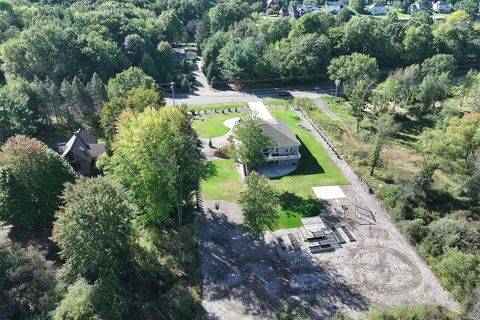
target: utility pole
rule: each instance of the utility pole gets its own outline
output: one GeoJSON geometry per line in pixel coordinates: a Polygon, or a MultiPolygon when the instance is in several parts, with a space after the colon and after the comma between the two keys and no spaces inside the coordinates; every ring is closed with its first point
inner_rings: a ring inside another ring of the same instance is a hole
{"type": "Polygon", "coordinates": [[[173,82],[170,82],[170,86],[172,91],[173,101],[173,105],[175,108],[175,89],[174,91],[175,82],[171,81],[173,82]]]}

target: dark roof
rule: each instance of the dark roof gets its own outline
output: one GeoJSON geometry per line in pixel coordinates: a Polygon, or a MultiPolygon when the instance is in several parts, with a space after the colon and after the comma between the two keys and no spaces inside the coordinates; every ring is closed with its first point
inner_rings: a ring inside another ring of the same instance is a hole
{"type": "Polygon", "coordinates": [[[64,158],[70,153],[76,154],[74,155],[90,163],[94,157],[95,158],[104,153],[105,153],[105,148],[104,144],[99,144],[97,140],[85,131],[82,129],[78,129],[65,145],[59,147],[59,150],[64,158]]]}
{"type": "Polygon", "coordinates": [[[275,119],[275,123],[263,121],[263,129],[264,133],[271,136],[277,144],[279,146],[283,146],[287,147],[294,146],[301,146],[299,141],[294,134],[288,127],[285,122],[279,119],[275,119]]]}

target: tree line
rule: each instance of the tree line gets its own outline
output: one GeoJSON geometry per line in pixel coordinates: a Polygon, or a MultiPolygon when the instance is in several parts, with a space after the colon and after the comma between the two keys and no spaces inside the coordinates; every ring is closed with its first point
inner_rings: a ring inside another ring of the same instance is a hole
{"type": "Polygon", "coordinates": [[[461,10],[449,15],[445,21],[433,23],[431,16],[425,12],[414,15],[407,21],[402,21],[393,16],[383,19],[375,19],[339,14],[316,13],[306,14],[297,20],[287,17],[267,17],[256,15],[253,8],[245,3],[235,1],[213,7],[205,16],[197,28],[196,38],[204,60],[204,72],[211,83],[222,81],[237,82],[291,80],[312,80],[325,79],[328,65],[333,58],[355,52],[375,57],[381,69],[390,69],[418,63],[437,54],[451,54],[458,65],[477,64],[480,60],[478,42],[480,34],[473,16],[461,10]]]}

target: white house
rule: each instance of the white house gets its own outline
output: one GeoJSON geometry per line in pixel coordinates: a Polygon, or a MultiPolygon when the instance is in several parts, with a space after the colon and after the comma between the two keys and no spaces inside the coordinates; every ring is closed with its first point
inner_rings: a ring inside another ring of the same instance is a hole
{"type": "Polygon", "coordinates": [[[379,16],[386,15],[388,11],[388,8],[383,3],[377,2],[369,6],[368,7],[368,12],[372,15],[379,16]]]}
{"type": "Polygon", "coordinates": [[[418,12],[424,11],[426,8],[423,4],[416,2],[410,5],[409,6],[407,10],[409,14],[414,14],[418,12]]]}
{"type": "Polygon", "coordinates": [[[438,1],[434,3],[433,2],[432,8],[434,12],[439,13],[446,13],[444,14],[450,13],[453,11],[453,7],[451,4],[444,1],[438,1]]]}
{"type": "Polygon", "coordinates": [[[256,114],[262,121],[264,134],[269,135],[273,140],[275,144],[270,148],[259,150],[265,157],[266,162],[255,169],[267,169],[281,168],[282,174],[287,174],[295,170],[297,167],[301,157],[299,150],[301,144],[293,132],[288,127],[286,123],[279,119],[274,118],[267,109],[263,102],[250,102],[248,105],[252,112],[256,114]]]}

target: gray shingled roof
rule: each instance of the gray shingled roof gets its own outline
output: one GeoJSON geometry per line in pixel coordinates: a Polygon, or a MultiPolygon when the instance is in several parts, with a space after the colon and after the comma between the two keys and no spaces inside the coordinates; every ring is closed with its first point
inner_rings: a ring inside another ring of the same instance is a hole
{"type": "Polygon", "coordinates": [[[275,119],[277,123],[272,123],[263,121],[263,129],[264,133],[272,137],[278,146],[285,147],[296,146],[300,146],[300,143],[293,132],[289,129],[285,122],[279,119],[275,119]]]}

